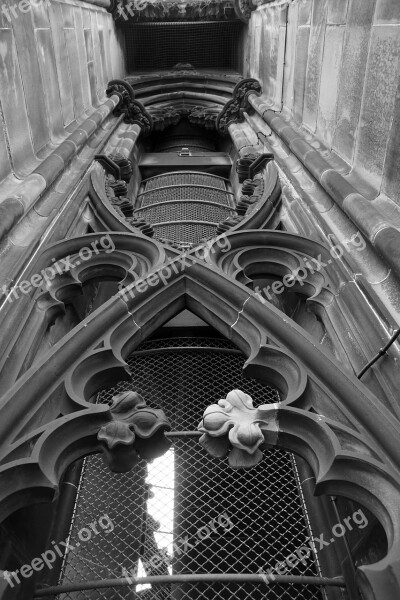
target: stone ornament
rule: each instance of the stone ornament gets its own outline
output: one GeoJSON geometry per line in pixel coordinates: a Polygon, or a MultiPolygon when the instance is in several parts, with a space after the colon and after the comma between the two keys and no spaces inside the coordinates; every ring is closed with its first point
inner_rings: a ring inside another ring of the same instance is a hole
{"type": "Polygon", "coordinates": [[[166,106],[162,108],[150,108],[149,111],[153,121],[153,131],[163,131],[168,127],[172,125],[176,125],[180,122],[182,118],[187,118],[192,125],[200,126],[210,130],[215,130],[216,120],[220,111],[219,107],[211,107],[195,106],[189,109],[185,107],[166,106]]]}
{"type": "Polygon", "coordinates": [[[113,396],[113,402],[110,408],[112,421],[104,425],[97,434],[97,438],[100,443],[104,462],[108,465],[112,472],[125,472],[131,470],[140,459],[149,460],[162,456],[169,448],[171,444],[164,436],[165,431],[170,429],[170,424],[162,410],[149,408],[141,395],[133,391],[126,391],[113,396]]]}
{"type": "Polygon", "coordinates": [[[244,121],[244,112],[250,110],[251,106],[248,100],[249,93],[256,93],[258,96],[261,92],[261,84],[255,79],[250,78],[248,79],[244,79],[236,85],[233,91],[233,98],[227,102],[217,118],[216,125],[217,131],[223,135],[228,135],[228,128],[231,123],[239,123],[244,121]]]}
{"type": "Polygon", "coordinates": [[[124,122],[128,124],[137,124],[141,129],[142,134],[146,136],[150,134],[153,128],[153,121],[151,116],[140,102],[136,101],[133,88],[129,83],[123,80],[116,79],[109,82],[107,87],[106,94],[109,97],[115,94],[119,96],[120,100],[113,114],[116,116],[124,115],[124,122]]]}
{"type": "Polygon", "coordinates": [[[203,434],[200,439],[200,443],[212,457],[222,458],[228,455],[229,465],[234,469],[249,468],[258,464],[264,456],[259,448],[266,440],[266,436],[271,444],[276,443],[278,430],[277,413],[278,404],[268,404],[255,408],[251,397],[240,390],[233,390],[223,399],[219,400],[217,404],[209,406],[204,413],[202,421],[198,427],[203,434]]]}
{"type": "MultiPolygon", "coordinates": [[[[148,0],[144,2],[132,0],[114,0],[111,12],[115,21],[120,22],[154,22],[161,21],[165,22],[186,21],[219,21],[234,20],[238,18],[236,7],[234,5],[234,0],[194,0],[188,1],[166,0],[148,0]]],[[[193,69],[192,65],[186,66],[185,62],[177,64],[183,64],[185,69],[193,69]]],[[[176,66],[172,68],[180,68],[176,66]]]]}

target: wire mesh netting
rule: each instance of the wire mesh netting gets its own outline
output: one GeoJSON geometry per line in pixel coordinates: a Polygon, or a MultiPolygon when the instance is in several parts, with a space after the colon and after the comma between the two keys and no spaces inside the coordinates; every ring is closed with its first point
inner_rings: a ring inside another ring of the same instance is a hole
{"type": "Polygon", "coordinates": [[[152,70],[156,64],[159,69],[169,69],[178,63],[189,63],[197,69],[221,69],[235,71],[239,71],[239,60],[238,43],[243,26],[241,22],[173,22],[169,23],[146,23],[125,26],[125,33],[126,53],[129,71],[134,72],[141,70],[152,70]]]}
{"type": "MultiPolygon", "coordinates": [[[[209,457],[195,438],[174,439],[173,447],[162,457],[148,464],[143,461],[129,474],[112,474],[97,455],[86,459],[71,529],[70,543],[75,549],[66,556],[61,583],[76,582],[127,575],[140,576],[194,573],[257,573],[259,569],[267,570],[306,543],[311,531],[298,488],[292,455],[279,449],[264,450],[264,460],[255,468],[244,471],[233,471],[226,461],[209,457]],[[79,533],[91,524],[101,523],[86,542],[79,533]]],[[[99,395],[97,402],[110,403],[114,394],[126,390],[135,390],[142,394],[150,406],[164,409],[174,431],[195,430],[206,407],[237,387],[250,394],[256,405],[279,401],[276,389],[242,377],[244,358],[227,340],[199,338],[156,339],[143,343],[128,359],[133,381],[121,383],[99,395]]],[[[75,592],[62,595],[63,600],[82,600],[136,598],[148,600],[216,600],[229,598],[240,600],[269,598],[275,600],[322,600],[324,594],[319,587],[238,583],[197,583],[158,586],[149,584],[75,592]]],[[[318,563],[311,557],[305,565],[301,563],[291,570],[291,574],[318,575],[318,563]]]]}

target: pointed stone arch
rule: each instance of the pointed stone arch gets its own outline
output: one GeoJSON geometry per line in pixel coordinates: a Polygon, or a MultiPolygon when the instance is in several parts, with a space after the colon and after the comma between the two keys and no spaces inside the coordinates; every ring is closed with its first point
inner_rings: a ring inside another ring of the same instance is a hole
{"type": "Polygon", "coordinates": [[[276,384],[284,397],[280,407],[280,429],[274,442],[303,456],[309,463],[317,479],[316,492],[344,495],[362,503],[373,512],[384,526],[389,544],[389,554],[379,563],[359,569],[360,584],[366,598],[385,599],[399,593],[400,519],[398,508],[400,495],[400,453],[397,442],[400,431],[389,412],[367,388],[338,364],[289,318],[271,305],[261,303],[254,293],[224,273],[219,267],[208,265],[193,253],[185,256],[170,251],[170,260],[157,268],[164,276],[138,293],[128,293],[132,286],[115,295],[68,334],[46,355],[20,378],[0,402],[1,454],[0,482],[8,479],[8,493],[1,484],[0,508],[3,518],[18,507],[37,502],[50,501],[56,493],[59,480],[66,466],[80,456],[100,451],[97,435],[100,428],[113,420],[110,407],[90,403],[91,396],[104,386],[128,377],[125,358],[138,344],[183,308],[188,308],[241,348],[247,356],[244,372],[263,381],[276,384]],[[63,416],[40,427],[33,427],[35,415],[51,393],[62,385],[64,389],[64,401],[60,409],[63,416]],[[316,393],[335,408],[338,420],[308,411],[316,393]]]}

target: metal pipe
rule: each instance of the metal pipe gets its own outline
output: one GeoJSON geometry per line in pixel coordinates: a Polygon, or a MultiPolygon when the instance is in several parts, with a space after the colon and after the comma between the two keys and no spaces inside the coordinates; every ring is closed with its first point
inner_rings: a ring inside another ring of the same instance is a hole
{"type": "Polygon", "coordinates": [[[160,576],[151,576],[139,578],[131,577],[98,580],[55,586],[37,590],[32,597],[37,598],[51,596],[65,593],[95,589],[113,588],[146,584],[161,585],[168,585],[172,583],[189,583],[208,582],[212,583],[217,582],[229,582],[259,584],[266,583],[264,579],[268,579],[268,585],[273,584],[311,585],[322,586],[345,587],[344,577],[331,578],[304,576],[278,575],[248,574],[209,574],[192,574],[160,576]]]}

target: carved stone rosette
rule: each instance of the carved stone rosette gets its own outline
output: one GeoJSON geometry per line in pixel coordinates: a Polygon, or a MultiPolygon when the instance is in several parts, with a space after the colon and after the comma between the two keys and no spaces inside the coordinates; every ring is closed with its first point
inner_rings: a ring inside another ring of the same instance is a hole
{"type": "Polygon", "coordinates": [[[276,416],[278,404],[264,405],[258,408],[254,408],[252,398],[240,390],[232,390],[225,399],[218,400],[218,404],[209,406],[204,413],[203,419],[198,428],[203,434],[200,439],[200,443],[212,457],[219,457],[229,456],[229,464],[233,469],[249,468],[259,463],[263,456],[258,447],[265,442],[264,433],[268,432],[270,443],[276,443],[278,427],[276,416]]]}
{"type": "Polygon", "coordinates": [[[148,408],[143,398],[137,392],[129,391],[118,394],[113,397],[113,403],[110,408],[112,421],[102,426],[97,435],[105,462],[113,472],[125,472],[130,470],[135,466],[139,459],[150,460],[163,455],[170,448],[170,443],[164,436],[165,431],[170,429],[170,424],[162,410],[148,408]]]}
{"type": "Polygon", "coordinates": [[[236,85],[233,91],[233,96],[232,100],[228,101],[220,113],[217,118],[216,125],[217,130],[220,134],[227,135],[228,133],[228,128],[231,123],[244,122],[244,112],[251,109],[248,99],[249,93],[256,93],[257,95],[261,93],[261,84],[255,79],[250,78],[248,79],[244,79],[236,85]]]}

